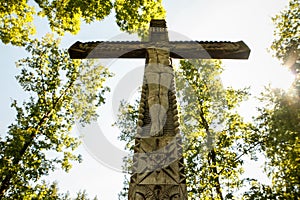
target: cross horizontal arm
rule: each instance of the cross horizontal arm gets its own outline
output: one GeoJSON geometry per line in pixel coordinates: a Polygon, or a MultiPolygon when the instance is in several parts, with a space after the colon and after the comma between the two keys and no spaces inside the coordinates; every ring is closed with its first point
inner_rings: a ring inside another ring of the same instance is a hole
{"type": "Polygon", "coordinates": [[[250,50],[245,43],[241,41],[237,42],[218,42],[196,41],[178,41],[151,43],[153,42],[141,42],[137,41],[133,42],[118,42],[89,42],[85,43],[77,42],[69,48],[69,53],[72,59],[99,58],[145,58],[147,48],[165,48],[169,49],[170,53],[170,57],[174,58],[187,59],[245,59],[249,58],[250,50]]]}

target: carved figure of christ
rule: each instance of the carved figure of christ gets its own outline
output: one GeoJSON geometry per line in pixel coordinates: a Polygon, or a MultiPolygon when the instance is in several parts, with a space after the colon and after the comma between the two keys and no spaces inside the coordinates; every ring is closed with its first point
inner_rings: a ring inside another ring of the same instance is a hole
{"type": "Polygon", "coordinates": [[[169,62],[170,58],[169,56],[169,52],[167,49],[151,48],[147,48],[147,58],[145,72],[146,81],[148,85],[149,93],[148,100],[149,110],[151,121],[150,136],[163,136],[163,127],[165,123],[166,119],[166,114],[169,107],[168,92],[170,88],[171,82],[173,78],[173,72],[172,67],[169,62]]]}

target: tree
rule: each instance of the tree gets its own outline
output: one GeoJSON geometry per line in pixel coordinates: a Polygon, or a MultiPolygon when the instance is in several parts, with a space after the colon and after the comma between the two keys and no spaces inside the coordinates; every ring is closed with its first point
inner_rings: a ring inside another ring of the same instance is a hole
{"type": "Polygon", "coordinates": [[[275,56],[280,60],[296,75],[295,80],[295,86],[299,93],[298,94],[300,97],[300,48],[299,46],[300,42],[300,38],[299,34],[300,30],[300,19],[299,15],[300,11],[300,2],[297,0],[290,0],[288,9],[283,10],[280,14],[277,15],[273,18],[276,28],[274,33],[275,37],[271,47],[275,56]]]}
{"type": "Polygon", "coordinates": [[[263,196],[270,196],[274,199],[298,199],[300,196],[300,178],[299,174],[300,164],[300,160],[299,156],[300,150],[300,141],[299,137],[300,133],[300,103],[299,98],[293,89],[287,92],[279,89],[270,89],[264,93],[261,101],[265,106],[259,109],[260,114],[256,119],[257,127],[248,143],[258,142],[260,150],[266,157],[265,166],[265,170],[272,181],[272,185],[262,185],[256,180],[252,181],[255,187],[253,187],[251,192],[245,195],[246,199],[257,199],[256,196],[260,196],[261,199],[269,199],[267,198],[261,198],[263,196]]]}
{"type": "MultiPolygon", "coordinates": [[[[117,120],[114,124],[114,126],[117,126],[121,131],[121,133],[119,137],[120,141],[124,141],[126,143],[125,148],[125,150],[129,150],[130,153],[129,153],[128,157],[124,157],[123,160],[123,171],[126,172],[130,172],[133,161],[132,159],[133,157],[134,145],[134,141],[137,128],[138,112],[139,101],[138,103],[137,99],[133,105],[132,105],[125,101],[121,101],[119,109],[119,112],[117,120]]],[[[130,179],[129,174],[124,174],[123,188],[118,195],[119,200],[127,200],[128,198],[129,182],[130,179]]]]}
{"type": "Polygon", "coordinates": [[[116,0],[114,6],[116,13],[116,22],[120,27],[122,31],[126,31],[130,33],[134,33],[135,32],[139,34],[143,39],[147,35],[147,31],[149,27],[149,22],[153,19],[161,19],[165,18],[165,10],[162,5],[162,0],[142,0],[130,1],[116,0]]]}
{"type": "Polygon", "coordinates": [[[59,40],[55,40],[52,35],[48,35],[40,41],[34,40],[26,45],[26,49],[32,56],[24,59],[17,62],[17,66],[21,69],[20,74],[16,77],[19,83],[30,98],[21,105],[17,101],[13,101],[12,106],[16,111],[16,117],[15,122],[11,124],[5,138],[1,138],[0,149],[0,199],[10,198],[11,199],[23,199],[29,195],[37,195],[43,184],[40,186],[36,184],[52,171],[59,167],[67,171],[72,167],[71,161],[81,161],[80,155],[73,154],[73,150],[81,143],[76,136],[72,136],[71,131],[76,120],[83,124],[89,123],[97,117],[96,110],[100,105],[104,103],[104,93],[109,89],[103,86],[105,79],[111,75],[107,69],[101,66],[95,66],[88,62],[82,62],[78,60],[71,60],[68,55],[67,51],[59,49],[59,40]]]}
{"type": "Polygon", "coordinates": [[[190,199],[233,199],[237,190],[242,187],[242,179],[238,176],[243,172],[242,165],[243,163],[242,156],[246,154],[248,148],[243,143],[243,139],[248,133],[250,125],[244,123],[242,117],[238,114],[236,109],[241,101],[245,100],[248,94],[246,90],[235,90],[231,88],[224,89],[218,76],[222,73],[222,69],[220,61],[197,60],[193,62],[182,60],[181,65],[176,75],[177,79],[176,85],[178,90],[178,96],[180,101],[181,125],[181,130],[183,133],[185,150],[184,155],[186,162],[186,170],[188,191],[190,199]]]}
{"type": "Polygon", "coordinates": [[[253,134],[248,142],[258,141],[260,150],[266,157],[265,170],[272,181],[272,185],[266,185],[260,184],[257,180],[253,180],[253,186],[249,193],[245,194],[245,199],[299,199],[300,195],[300,160],[299,156],[300,150],[300,139],[299,141],[300,131],[300,66],[299,62],[300,56],[300,51],[299,47],[300,39],[299,35],[300,25],[299,15],[300,11],[300,5],[298,0],[289,0],[289,8],[284,10],[273,19],[276,26],[275,34],[275,38],[271,47],[275,56],[285,64],[295,75],[295,81],[291,88],[287,91],[271,88],[267,88],[260,99],[264,107],[259,108],[260,114],[256,119],[257,127],[253,134]]]}
{"type": "MultiPolygon", "coordinates": [[[[298,46],[300,42],[299,31],[300,21],[299,23],[300,4],[298,0],[289,0],[289,5],[288,9],[283,10],[280,14],[276,15],[273,19],[276,28],[274,32],[275,38],[272,44],[271,49],[273,50],[276,57],[281,60],[285,63],[287,62],[289,63],[294,61],[300,57],[300,52],[298,46]]],[[[295,63],[290,63],[293,64],[295,63]]]]}
{"type": "Polygon", "coordinates": [[[27,0],[12,0],[8,1],[0,1],[0,18],[2,19],[0,23],[0,38],[4,44],[10,43],[14,45],[23,46],[30,40],[31,36],[35,33],[34,18],[37,17],[46,17],[52,30],[60,35],[64,35],[65,31],[76,35],[80,29],[81,21],[88,23],[101,20],[108,16],[114,7],[115,10],[117,23],[121,29],[130,32],[135,32],[140,29],[144,30],[150,21],[152,17],[158,17],[163,18],[165,15],[165,11],[160,0],[143,0],[125,1],[119,0],[115,1],[105,0],[92,0],[88,1],[84,0],[69,0],[65,1],[57,0],[35,0],[31,2],[27,0]]]}
{"type": "MultiPolygon", "coordinates": [[[[243,185],[243,180],[238,176],[243,172],[242,167],[243,162],[242,156],[247,154],[248,149],[253,147],[253,145],[243,146],[243,140],[250,130],[250,125],[246,124],[238,114],[236,109],[240,102],[246,98],[248,94],[246,90],[233,90],[232,88],[224,89],[218,77],[222,71],[222,69],[220,61],[197,60],[192,61],[182,60],[176,74],[177,95],[180,103],[180,110],[181,130],[183,134],[184,154],[187,178],[188,194],[189,198],[194,199],[233,199],[237,190],[243,185]]],[[[137,117],[137,104],[133,105],[123,104],[119,118],[116,124],[121,130],[121,134],[120,139],[127,142],[126,148],[132,150],[135,131],[135,124],[137,117]]],[[[128,181],[125,181],[125,185],[124,189],[120,194],[119,199],[126,198],[126,194],[128,181]]],[[[130,161],[128,167],[128,162],[126,167],[130,169],[130,161]]]]}

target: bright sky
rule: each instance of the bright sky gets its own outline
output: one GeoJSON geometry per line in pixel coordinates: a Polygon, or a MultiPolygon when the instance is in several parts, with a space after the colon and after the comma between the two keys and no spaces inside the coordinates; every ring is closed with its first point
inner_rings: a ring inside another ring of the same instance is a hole
{"type": "MultiPolygon", "coordinates": [[[[173,0],[165,0],[164,4],[167,11],[167,24],[169,31],[174,33],[175,37],[171,36],[173,40],[180,39],[179,34],[192,40],[233,41],[243,40],[251,49],[250,60],[224,60],[225,68],[222,78],[224,86],[232,86],[236,88],[251,86],[251,92],[256,95],[262,91],[263,86],[270,83],[277,87],[287,88],[291,82],[291,74],[275,60],[267,50],[273,39],[273,26],[271,18],[287,5],[287,0],[246,0],[191,0],[187,1],[173,0]]],[[[117,199],[117,194],[122,189],[123,175],[118,169],[121,162],[121,155],[127,154],[123,151],[123,144],[117,140],[119,130],[110,126],[115,120],[118,100],[123,98],[130,100],[134,93],[134,89],[128,90],[122,88],[123,83],[129,83],[135,89],[142,80],[142,68],[145,60],[101,60],[100,62],[109,66],[116,76],[107,83],[112,87],[112,92],[108,97],[107,104],[100,109],[99,130],[86,139],[86,147],[80,147],[78,151],[83,155],[83,163],[74,165],[70,173],[56,172],[51,175],[50,180],[58,180],[60,189],[64,191],[69,190],[72,194],[81,189],[86,189],[90,197],[98,196],[100,200],[117,199]]],[[[23,100],[26,96],[13,78],[18,72],[14,64],[17,60],[26,56],[23,49],[0,44],[1,53],[2,71],[0,75],[0,87],[3,95],[0,101],[1,112],[0,121],[0,130],[2,136],[14,118],[14,113],[10,106],[12,99],[23,100]]],[[[119,30],[112,15],[101,22],[83,26],[79,34],[74,36],[68,34],[62,39],[62,44],[66,49],[77,40],[84,41],[109,40],[113,38],[126,38],[119,30]]],[[[254,113],[256,102],[252,100],[242,105],[241,113],[248,119],[254,113]]],[[[37,29],[39,38],[49,31],[44,21],[39,20],[37,29]]],[[[246,166],[248,174],[257,176],[257,172],[246,166]]]]}

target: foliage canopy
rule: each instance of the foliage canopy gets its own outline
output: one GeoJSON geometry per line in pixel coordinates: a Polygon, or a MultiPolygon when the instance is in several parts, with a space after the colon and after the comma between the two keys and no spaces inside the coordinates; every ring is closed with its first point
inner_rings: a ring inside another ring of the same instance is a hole
{"type": "Polygon", "coordinates": [[[295,75],[294,83],[289,90],[285,91],[278,89],[267,88],[260,99],[264,107],[259,107],[260,114],[256,119],[256,129],[248,142],[258,141],[260,151],[266,156],[265,170],[272,181],[271,185],[260,184],[256,179],[252,183],[251,191],[245,195],[246,199],[299,199],[300,195],[300,160],[299,156],[300,150],[300,145],[299,141],[300,133],[300,67],[300,5],[298,0],[289,0],[289,7],[273,18],[276,28],[274,33],[275,37],[271,47],[276,57],[284,63],[295,75]]]}
{"type": "Polygon", "coordinates": [[[82,62],[78,60],[71,60],[66,50],[59,50],[59,41],[54,39],[51,35],[48,35],[40,41],[35,40],[27,45],[26,49],[32,56],[18,61],[17,65],[20,69],[20,74],[16,77],[23,90],[28,93],[29,99],[25,101],[20,105],[18,101],[13,101],[12,106],[16,111],[16,117],[15,122],[8,127],[8,132],[5,138],[1,138],[0,149],[0,199],[7,197],[14,199],[25,199],[37,194],[39,187],[45,187],[45,184],[40,185],[33,184],[39,182],[45,175],[59,167],[66,171],[72,167],[71,160],[81,161],[81,156],[73,154],[73,151],[80,143],[78,138],[71,134],[72,128],[76,121],[83,124],[88,123],[97,117],[96,109],[104,102],[104,93],[109,89],[103,86],[105,79],[111,75],[107,69],[101,66],[95,66],[88,62],[82,62]]]}
{"type": "Polygon", "coordinates": [[[290,66],[292,71],[295,73],[296,69],[292,68],[296,60],[300,58],[300,45],[299,47],[300,41],[300,2],[297,0],[289,0],[289,7],[273,18],[273,22],[275,23],[276,28],[274,34],[275,38],[272,44],[271,49],[273,50],[276,57],[281,60],[287,65],[290,66]]]}
{"type": "Polygon", "coordinates": [[[165,11],[162,5],[162,0],[136,0],[130,1],[118,0],[114,1],[108,0],[68,0],[64,1],[58,0],[36,0],[32,1],[26,0],[12,0],[8,1],[0,1],[0,19],[0,38],[4,44],[10,43],[14,45],[23,46],[29,41],[31,37],[36,31],[34,23],[34,19],[37,17],[46,17],[52,30],[62,36],[66,32],[77,34],[80,29],[81,21],[88,23],[101,20],[108,16],[112,11],[113,7],[116,14],[116,21],[121,30],[129,32],[138,32],[142,35],[144,30],[148,25],[152,17],[165,18],[165,11]]]}

